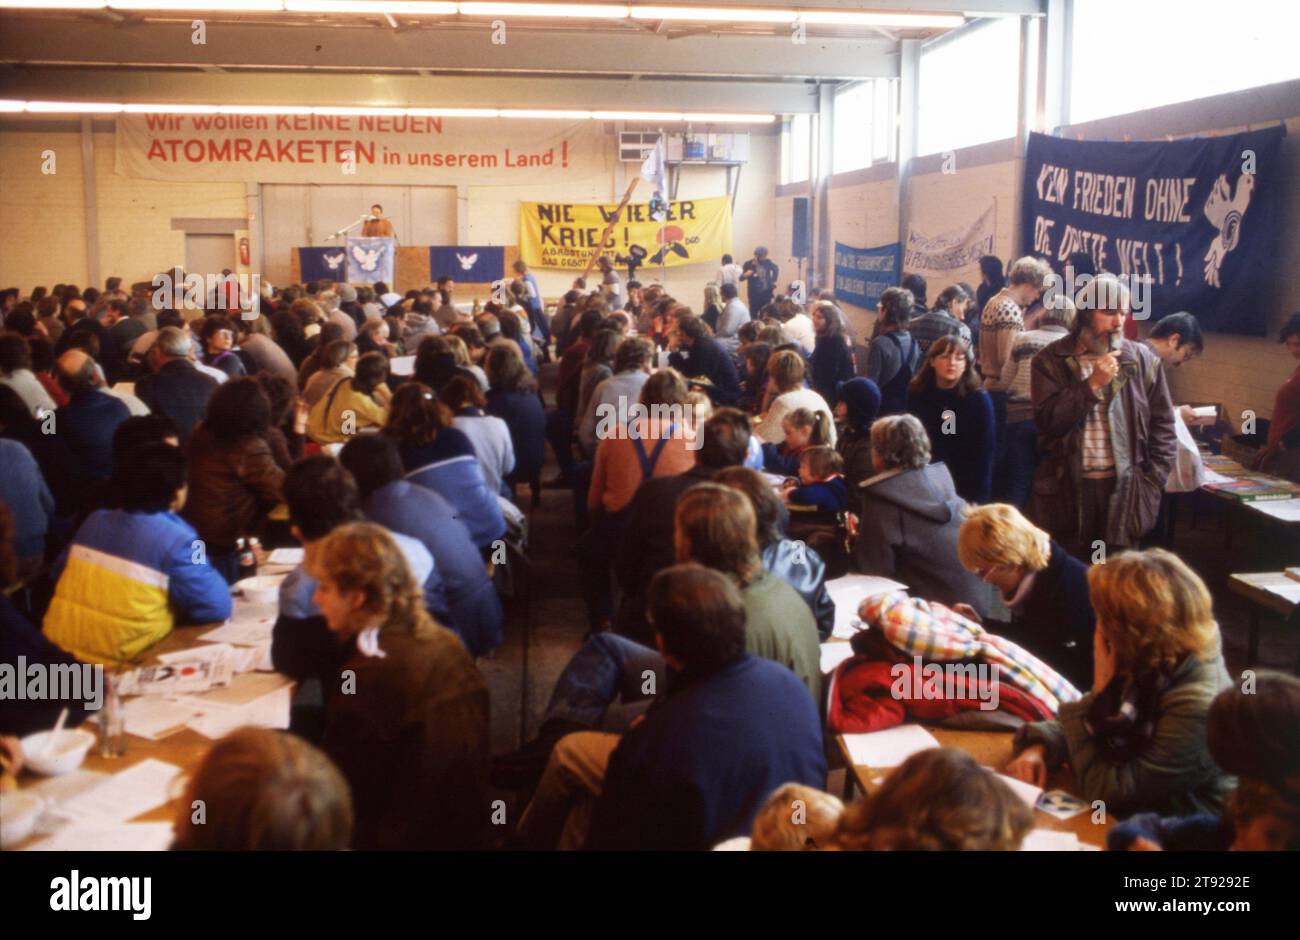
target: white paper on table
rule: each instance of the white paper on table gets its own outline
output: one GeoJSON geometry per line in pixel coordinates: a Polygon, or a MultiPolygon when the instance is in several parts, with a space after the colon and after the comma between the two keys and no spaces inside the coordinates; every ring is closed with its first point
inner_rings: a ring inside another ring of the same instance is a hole
{"type": "Polygon", "coordinates": [[[993,774],[1009,787],[1032,809],[1033,809],[1044,790],[1034,785],[994,771],[993,774]]]}
{"type": "Polygon", "coordinates": [[[396,357],[389,360],[389,370],[392,375],[401,376],[409,376],[414,374],[415,361],[416,357],[412,355],[396,357]]]}
{"type": "Polygon", "coordinates": [[[239,706],[217,705],[213,703],[203,703],[205,707],[203,714],[189,722],[188,726],[208,738],[215,739],[223,737],[239,727],[250,726],[279,729],[288,729],[292,698],[292,685],[286,685],[245,705],[239,706]]]}
{"type": "Polygon", "coordinates": [[[75,822],[99,823],[112,822],[123,822],[166,803],[170,797],[170,786],[181,769],[172,764],[149,758],[111,777],[99,785],[57,805],[51,812],[75,822]]]}
{"type": "Polygon", "coordinates": [[[907,586],[892,579],[876,576],[854,574],[825,582],[825,586],[835,606],[835,624],[831,636],[842,638],[850,638],[865,626],[858,620],[857,611],[862,601],[872,595],[894,591],[908,591],[907,586]]]}
{"type": "Polygon", "coordinates": [[[900,766],[910,755],[941,746],[939,741],[920,725],[908,724],[882,731],[863,734],[845,734],[843,736],[852,765],[876,768],[890,768],[900,766]]]}
{"type": "Polygon", "coordinates": [[[1207,468],[1204,469],[1204,484],[1219,484],[1231,482],[1234,478],[1230,477],[1207,468]]]}
{"type": "Polygon", "coordinates": [[[843,641],[835,642],[823,642],[820,647],[820,666],[822,673],[830,673],[846,660],[854,655],[851,644],[843,641]]]}
{"type": "Polygon", "coordinates": [[[273,550],[268,557],[267,564],[279,564],[297,566],[303,564],[305,555],[304,547],[296,548],[278,548],[273,550]]]}
{"type": "Polygon", "coordinates": [[[1082,846],[1074,832],[1043,829],[1034,829],[1027,834],[1022,842],[1021,851],[1080,851],[1082,846]]]}
{"type": "Polygon", "coordinates": [[[231,620],[226,623],[207,632],[199,635],[198,639],[211,643],[227,643],[239,646],[260,646],[271,642],[274,624],[278,616],[278,605],[270,604],[251,604],[236,599],[231,620]]]}
{"type": "Polygon", "coordinates": [[[69,824],[62,827],[53,835],[28,846],[27,851],[165,851],[170,848],[174,837],[172,822],[153,822],[149,823],[120,823],[104,825],[83,825],[69,824]]]}
{"type": "Polygon", "coordinates": [[[42,779],[24,788],[24,792],[31,792],[55,804],[69,800],[95,787],[107,780],[109,775],[101,772],[80,769],[71,773],[42,779]]]}
{"type": "MultiPolygon", "coordinates": [[[[211,643],[204,646],[197,646],[189,650],[179,651],[159,655],[158,659],[165,663],[175,662],[195,658],[211,658],[228,664],[231,672],[230,680],[221,684],[228,684],[233,679],[233,675],[253,671],[257,666],[262,650],[252,646],[232,646],[226,643],[211,643]]],[[[207,689],[197,690],[177,690],[191,694],[195,691],[201,692],[207,689]]]]}
{"type": "Polygon", "coordinates": [[[787,478],[783,475],[762,471],[761,474],[767,483],[774,488],[781,488],[787,478]]]}
{"type": "Polygon", "coordinates": [[[1282,521],[1291,522],[1300,521],[1300,498],[1281,500],[1262,500],[1250,501],[1248,504],[1251,509],[1282,521]]]}
{"type": "Polygon", "coordinates": [[[150,696],[140,696],[126,699],[123,703],[124,730],[129,734],[156,741],[181,730],[194,718],[202,714],[202,709],[196,707],[182,697],[150,696]]]}

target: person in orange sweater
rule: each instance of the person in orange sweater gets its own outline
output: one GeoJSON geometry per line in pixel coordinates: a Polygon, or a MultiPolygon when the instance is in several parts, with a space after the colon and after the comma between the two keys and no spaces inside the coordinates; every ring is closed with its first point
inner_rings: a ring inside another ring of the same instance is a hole
{"type": "Polygon", "coordinates": [[[638,404],[619,402],[617,407],[597,416],[597,445],[592,478],[586,498],[591,521],[579,544],[584,592],[592,631],[607,629],[612,613],[609,560],[617,551],[630,502],[644,479],[681,474],[694,466],[698,440],[692,424],[686,420],[688,387],[685,378],[671,367],[655,373],[644,383],[638,404]]]}

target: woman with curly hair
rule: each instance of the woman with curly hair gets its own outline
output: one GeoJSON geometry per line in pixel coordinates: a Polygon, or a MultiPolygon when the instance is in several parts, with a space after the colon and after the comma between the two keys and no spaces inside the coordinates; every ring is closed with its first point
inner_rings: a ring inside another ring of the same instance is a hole
{"type": "Polygon", "coordinates": [[[352,523],[339,527],[315,545],[305,565],[318,584],[314,598],[332,633],[348,651],[327,704],[322,749],[333,759],[351,786],[355,815],[353,848],[392,850],[465,850],[478,848],[489,816],[486,799],[489,707],[487,686],[460,638],[430,619],[422,591],[410,571],[402,551],[385,528],[369,523],[352,523]]]}

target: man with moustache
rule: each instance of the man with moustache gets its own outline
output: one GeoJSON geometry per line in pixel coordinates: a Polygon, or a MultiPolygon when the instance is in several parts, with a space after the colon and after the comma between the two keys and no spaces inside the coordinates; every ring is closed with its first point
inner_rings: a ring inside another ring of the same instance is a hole
{"type": "Polygon", "coordinates": [[[1160,358],[1147,345],[1123,339],[1123,327],[1130,309],[1129,289],[1112,274],[1101,274],[1078,293],[1076,322],[1070,333],[1042,349],[1032,360],[1031,397],[1039,438],[1040,462],[1035,475],[1030,515],[1076,556],[1084,561],[1102,561],[1107,553],[1134,546],[1155,525],[1163,489],[1175,462],[1176,438],[1173,408],[1160,358]]]}

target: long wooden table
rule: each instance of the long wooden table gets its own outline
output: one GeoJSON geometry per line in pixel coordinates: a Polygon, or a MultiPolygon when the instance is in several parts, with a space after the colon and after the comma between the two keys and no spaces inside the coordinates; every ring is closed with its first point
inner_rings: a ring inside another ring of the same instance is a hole
{"type": "MultiPolygon", "coordinates": [[[[1003,773],[1012,756],[1013,733],[993,731],[961,731],[930,727],[928,731],[944,746],[963,751],[983,765],[1003,773]]],[[[1035,828],[1072,833],[1083,843],[1104,848],[1107,834],[1116,821],[1108,814],[1104,823],[1093,823],[1093,810],[1089,809],[1064,821],[1037,809],[1033,810],[1035,828]]],[[[855,789],[870,795],[890,772],[890,768],[874,768],[853,764],[843,735],[836,735],[835,739],[847,769],[846,796],[855,789]]],[[[1078,795],[1073,779],[1063,768],[1049,775],[1047,790],[1058,789],[1078,795]]]]}
{"type": "MultiPolygon", "coordinates": [[[[193,772],[214,741],[195,730],[187,727],[157,740],[130,734],[125,735],[125,753],[118,758],[100,757],[98,744],[92,746],[78,770],[113,775],[151,758],[176,766],[183,778],[193,772]]],[[[203,647],[211,644],[198,638],[221,624],[209,624],[200,626],[178,627],[149,651],[137,665],[157,662],[160,655],[203,647]]],[[[131,822],[161,822],[174,820],[178,811],[183,788],[174,783],[171,800],[126,821],[131,822]]],[[[278,673],[243,673],[234,677],[231,688],[256,685],[257,690],[273,691],[275,686],[292,685],[292,681],[278,673]]],[[[35,773],[26,766],[17,779],[21,791],[52,779],[35,773]]],[[[46,833],[37,832],[12,848],[23,849],[46,837],[46,833]]],[[[286,573],[293,567],[266,565],[258,573],[270,575],[286,573]]],[[[96,734],[96,725],[88,720],[83,727],[96,734]]]]}
{"type": "MultiPolygon", "coordinates": [[[[1261,611],[1275,616],[1284,623],[1294,626],[1296,612],[1300,604],[1300,583],[1281,572],[1260,572],[1256,573],[1234,573],[1229,576],[1228,587],[1235,594],[1244,598],[1249,604],[1249,624],[1247,666],[1253,666],[1258,661],[1258,646],[1261,611]]],[[[1300,656],[1297,657],[1296,672],[1300,675],[1300,656]]]]}

